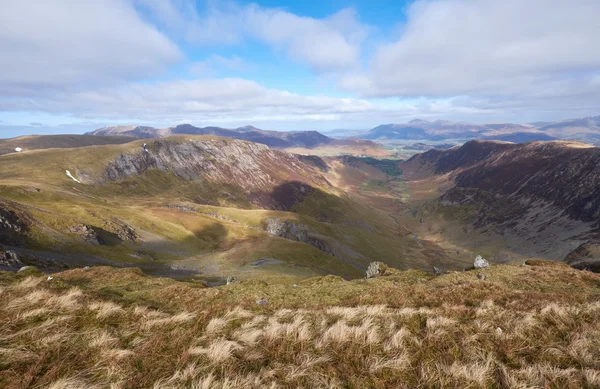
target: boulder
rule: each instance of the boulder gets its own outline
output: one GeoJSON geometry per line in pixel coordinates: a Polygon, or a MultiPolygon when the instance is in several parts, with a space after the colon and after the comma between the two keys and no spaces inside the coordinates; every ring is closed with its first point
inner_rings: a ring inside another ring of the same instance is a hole
{"type": "Polygon", "coordinates": [[[480,255],[477,255],[477,256],[474,261],[474,268],[478,269],[485,268],[489,267],[490,265],[488,261],[480,255]]]}
{"type": "Polygon", "coordinates": [[[371,262],[368,267],[366,271],[366,277],[367,279],[379,276],[384,275],[388,267],[384,263],[380,262],[371,262]]]}

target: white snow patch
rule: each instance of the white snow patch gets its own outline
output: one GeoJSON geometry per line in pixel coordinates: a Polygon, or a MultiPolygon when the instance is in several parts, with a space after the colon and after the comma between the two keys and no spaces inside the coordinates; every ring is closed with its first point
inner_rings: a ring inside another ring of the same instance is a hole
{"type": "Polygon", "coordinates": [[[19,147],[17,147],[16,149],[15,147],[15,152],[19,152],[18,153],[23,151],[23,149],[19,147]]]}
{"type": "Polygon", "coordinates": [[[81,184],[81,181],[80,181],[73,176],[69,170],[66,170],[66,175],[70,178],[76,182],[81,184]]]}

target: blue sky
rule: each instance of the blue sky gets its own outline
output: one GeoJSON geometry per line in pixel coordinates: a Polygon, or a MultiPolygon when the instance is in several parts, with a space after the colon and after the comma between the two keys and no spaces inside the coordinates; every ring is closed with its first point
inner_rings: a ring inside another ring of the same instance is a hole
{"type": "Polygon", "coordinates": [[[199,126],[212,125],[235,127],[250,124],[266,129],[287,130],[367,129],[383,123],[404,122],[416,118],[481,122],[554,120],[600,114],[600,23],[596,22],[600,7],[598,0],[503,0],[330,1],[106,0],[98,3],[75,0],[0,0],[0,138],[30,134],[81,133],[107,125],[132,124],[166,127],[186,122],[199,126]]]}

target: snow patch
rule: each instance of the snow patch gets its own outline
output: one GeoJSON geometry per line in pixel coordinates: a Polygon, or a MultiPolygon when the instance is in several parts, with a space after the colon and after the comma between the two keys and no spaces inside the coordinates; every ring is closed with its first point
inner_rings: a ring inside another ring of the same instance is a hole
{"type": "Polygon", "coordinates": [[[66,170],[66,175],[74,181],[81,184],[81,181],[80,181],[73,176],[69,170],[66,170]]]}

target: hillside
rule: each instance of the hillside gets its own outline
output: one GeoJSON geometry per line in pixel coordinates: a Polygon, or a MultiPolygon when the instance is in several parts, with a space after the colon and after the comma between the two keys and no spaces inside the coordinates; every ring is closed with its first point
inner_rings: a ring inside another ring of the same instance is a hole
{"type": "MultiPolygon", "coordinates": [[[[330,274],[353,278],[362,273],[371,260],[384,260],[401,269],[414,267],[429,271],[432,259],[385,210],[374,210],[341,188],[334,186],[322,168],[300,157],[256,143],[211,136],[182,135],[150,140],[138,140],[125,144],[70,149],[66,152],[58,149],[33,151],[0,156],[0,201],[3,211],[0,215],[0,242],[19,253],[50,260],[49,268],[56,268],[56,262],[76,266],[107,264],[118,266],[138,265],[147,273],[183,278],[195,277],[222,283],[227,276],[252,277],[266,276],[290,278],[330,274]]],[[[447,268],[460,268],[462,264],[447,262],[447,268]]]]}
{"type": "MultiPolygon", "coordinates": [[[[581,244],[589,248],[576,258],[571,254],[569,262],[580,267],[597,267],[600,257],[590,254],[598,241],[600,230],[600,148],[577,142],[556,141],[552,142],[534,142],[520,145],[500,142],[473,141],[449,150],[432,150],[414,157],[402,165],[408,177],[423,185],[432,185],[438,181],[439,194],[420,209],[426,225],[429,218],[443,216],[445,220],[465,227],[445,231],[448,240],[465,241],[469,239],[476,241],[475,235],[480,232],[489,237],[487,245],[502,245],[498,255],[509,258],[515,255],[538,256],[550,259],[563,259],[581,244]],[[491,243],[492,236],[500,240],[491,243]]],[[[434,230],[447,229],[439,224],[428,227],[434,230]]]]}
{"type": "Polygon", "coordinates": [[[32,135],[8,139],[0,139],[0,155],[14,153],[16,148],[20,148],[24,151],[33,150],[55,148],[73,148],[97,145],[122,144],[134,140],[126,138],[114,136],[109,136],[97,137],[86,135],[32,135]]]}
{"type": "Polygon", "coordinates": [[[482,271],[457,272],[436,276],[413,270],[402,272],[388,268],[379,278],[346,281],[330,275],[296,282],[246,281],[209,289],[197,282],[184,282],[144,276],[139,270],[96,267],[54,273],[52,280],[32,269],[17,273],[0,272],[0,347],[0,385],[4,388],[152,388],[320,388],[522,388],[591,389],[600,386],[600,351],[598,336],[600,329],[600,274],[575,270],[555,262],[532,261],[526,266],[496,265],[482,271]]]}

